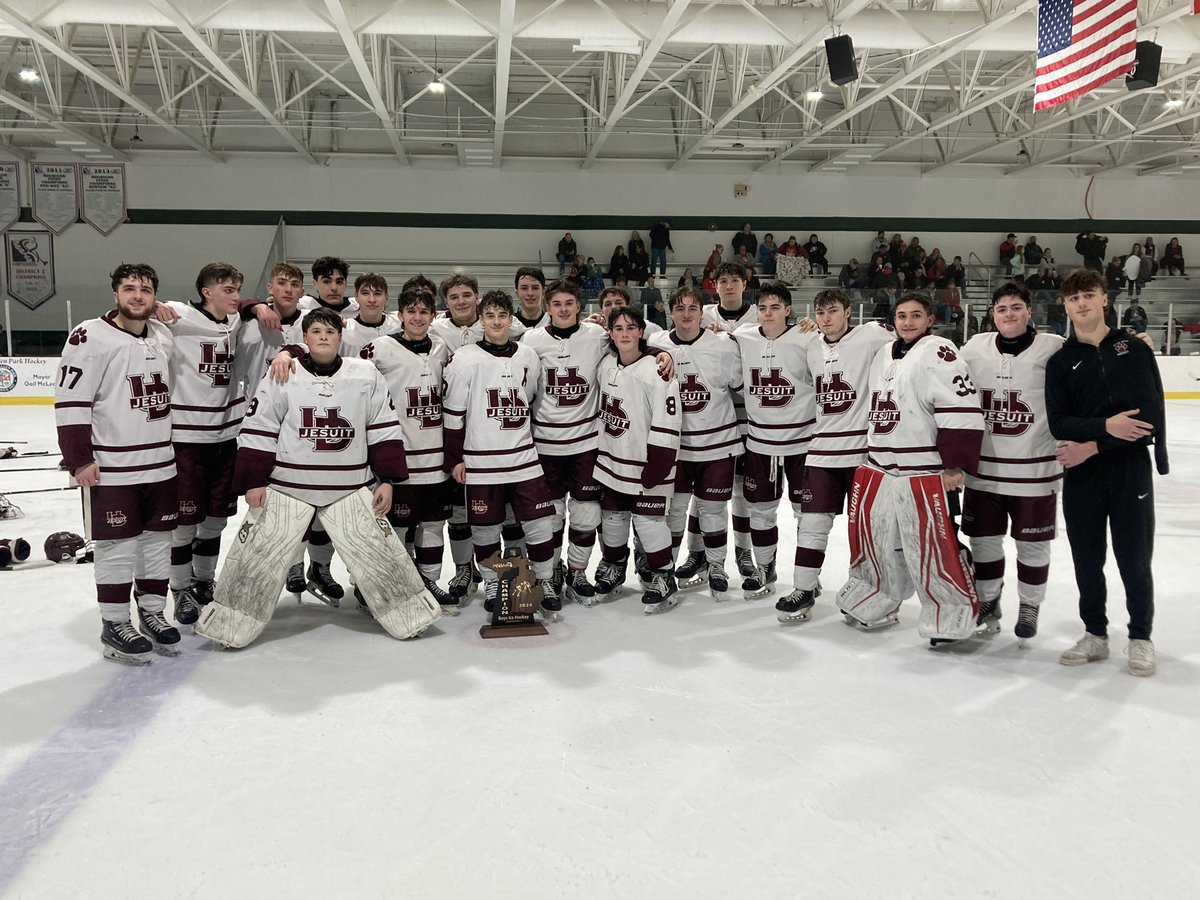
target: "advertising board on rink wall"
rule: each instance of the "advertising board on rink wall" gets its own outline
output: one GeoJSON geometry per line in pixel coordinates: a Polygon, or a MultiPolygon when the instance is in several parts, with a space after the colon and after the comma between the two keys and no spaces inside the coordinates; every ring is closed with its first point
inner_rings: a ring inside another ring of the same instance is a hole
{"type": "Polygon", "coordinates": [[[10,357],[0,356],[0,405],[29,404],[53,404],[59,358],[35,357],[10,357]]]}
{"type": "MultiPolygon", "coordinates": [[[[0,357],[0,405],[31,404],[52,404],[60,359],[56,357],[0,357]]],[[[1200,354],[1193,356],[1171,357],[1157,357],[1167,399],[1183,399],[1200,400],[1200,354]]]]}

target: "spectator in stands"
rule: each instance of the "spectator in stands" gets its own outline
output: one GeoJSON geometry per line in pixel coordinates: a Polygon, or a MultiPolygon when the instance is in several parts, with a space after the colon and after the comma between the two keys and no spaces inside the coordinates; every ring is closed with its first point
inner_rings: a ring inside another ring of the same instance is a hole
{"type": "Polygon", "coordinates": [[[819,240],[818,235],[814,233],[810,235],[809,241],[805,243],[804,248],[809,259],[811,268],[814,273],[819,268],[823,276],[828,274],[827,248],[825,244],[819,240]]]}
{"type": "Polygon", "coordinates": [[[633,231],[627,247],[632,279],[641,285],[645,284],[650,274],[650,258],[643,241],[637,231],[633,231]]]}
{"type": "Polygon", "coordinates": [[[566,232],[558,244],[556,256],[560,266],[559,273],[561,276],[565,272],[567,267],[571,265],[575,260],[578,253],[577,246],[570,232],[566,232]]]}
{"type": "Polygon", "coordinates": [[[1132,246],[1130,253],[1125,259],[1123,266],[1129,288],[1130,297],[1135,298],[1139,296],[1142,288],[1150,277],[1150,269],[1148,259],[1143,255],[1141,244],[1135,242],[1132,246]]]}
{"type": "Polygon", "coordinates": [[[881,254],[886,254],[888,247],[888,242],[883,229],[879,229],[871,243],[871,257],[881,254]]]}
{"type": "Polygon", "coordinates": [[[952,284],[961,290],[965,290],[966,272],[961,256],[955,256],[947,269],[948,284],[952,284]]]}
{"type": "Polygon", "coordinates": [[[734,261],[742,265],[747,274],[747,282],[751,276],[755,271],[755,258],[749,251],[747,247],[743,246],[738,252],[734,261]]]}
{"type": "Polygon", "coordinates": [[[902,286],[902,280],[900,275],[893,267],[890,261],[884,263],[871,286],[875,290],[898,291],[902,286]]]}
{"type": "Polygon", "coordinates": [[[949,281],[947,264],[939,248],[934,247],[925,261],[925,276],[926,282],[931,289],[938,290],[944,289],[949,281]]]}
{"type": "Polygon", "coordinates": [[[588,257],[582,275],[582,287],[585,292],[595,292],[597,296],[604,286],[604,272],[598,265],[593,257],[588,257]]]}
{"type": "Polygon", "coordinates": [[[1061,291],[1054,298],[1047,308],[1047,323],[1051,330],[1057,335],[1061,336],[1065,335],[1067,318],[1061,291]]]}
{"type": "Polygon", "coordinates": [[[609,279],[615,284],[619,278],[627,281],[631,271],[630,261],[624,249],[621,245],[617,245],[614,249],[610,262],[608,274],[609,279]]]}
{"type": "Polygon", "coordinates": [[[707,259],[704,268],[707,270],[715,270],[724,262],[724,253],[725,249],[724,245],[717,243],[707,259]]]}
{"type": "Polygon", "coordinates": [[[1051,247],[1044,247],[1042,253],[1042,261],[1039,267],[1038,274],[1045,278],[1048,271],[1054,273],[1057,278],[1056,264],[1051,247]]]}
{"type": "Polygon", "coordinates": [[[1057,269],[1052,267],[1044,270],[1041,274],[1041,284],[1042,290],[1055,291],[1060,290],[1062,281],[1057,269]]]}
{"type": "Polygon", "coordinates": [[[1038,245],[1036,236],[1030,235],[1022,249],[1022,257],[1024,265],[1024,273],[1027,277],[1032,270],[1035,272],[1039,271],[1041,265],[1044,257],[1044,250],[1038,245]]]}
{"type": "Polygon", "coordinates": [[[1015,234],[1009,233],[1004,241],[1002,241],[999,247],[999,258],[1000,262],[1005,268],[1005,272],[1007,276],[1011,277],[1013,273],[1013,265],[1012,261],[1015,257],[1017,253],[1016,238],[1015,234]]]}
{"type": "Polygon", "coordinates": [[[1098,235],[1092,231],[1078,233],[1075,248],[1076,252],[1080,254],[1083,259],[1084,267],[1100,272],[1105,270],[1103,261],[1106,255],[1108,238],[1098,235]]]}
{"type": "Polygon", "coordinates": [[[1143,254],[1150,262],[1150,281],[1156,276],[1159,266],[1155,243],[1152,236],[1146,236],[1145,240],[1142,242],[1143,254]]]}
{"type": "Polygon", "coordinates": [[[963,308],[961,304],[961,297],[958,291],[948,291],[946,298],[948,303],[950,315],[950,325],[954,327],[949,337],[957,346],[961,346],[979,331],[979,325],[977,317],[963,308]],[[966,326],[964,335],[964,320],[966,326]]]}
{"type": "Polygon", "coordinates": [[[1164,326],[1164,340],[1162,351],[1164,355],[1176,356],[1181,355],[1181,351],[1180,342],[1184,334],[1184,330],[1182,326],[1176,318],[1171,318],[1168,325],[1164,326]]]}
{"type": "Polygon", "coordinates": [[[800,245],[796,236],[791,234],[785,244],[780,247],[780,254],[792,257],[807,257],[807,252],[802,245],[800,245]]]}
{"type": "Polygon", "coordinates": [[[767,233],[759,247],[757,257],[758,268],[767,276],[774,277],[776,270],[776,263],[775,258],[779,248],[774,242],[773,234],[767,233]]]}
{"type": "Polygon", "coordinates": [[[703,274],[701,288],[705,295],[710,298],[716,294],[716,284],[713,276],[715,269],[712,267],[706,267],[703,274]]]}
{"type": "Polygon", "coordinates": [[[679,279],[676,287],[699,287],[701,282],[695,277],[692,267],[687,267],[679,279]]]}
{"type": "Polygon", "coordinates": [[[649,275],[645,286],[642,290],[640,299],[643,311],[646,319],[654,322],[665,329],[667,325],[666,318],[661,290],[655,286],[655,279],[654,275],[649,275]]]}
{"type": "Polygon", "coordinates": [[[1166,246],[1160,266],[1170,275],[1178,274],[1185,275],[1185,263],[1182,248],[1177,237],[1172,237],[1166,246]]]}
{"type": "Polygon", "coordinates": [[[735,234],[731,242],[731,247],[735,255],[738,255],[744,248],[753,259],[757,256],[758,248],[758,241],[752,229],[751,223],[746,222],[739,233],[735,234]]]}
{"type": "Polygon", "coordinates": [[[1119,296],[1120,292],[1125,286],[1127,281],[1123,265],[1123,260],[1118,256],[1114,256],[1105,270],[1105,279],[1108,285],[1110,298],[1114,299],[1119,296]]]}
{"type": "Polygon", "coordinates": [[[903,261],[906,250],[906,245],[899,233],[895,233],[890,240],[887,251],[887,258],[894,270],[898,270],[902,261],[903,261]]]}
{"type": "Polygon", "coordinates": [[[626,245],[627,253],[631,259],[633,258],[638,251],[647,252],[645,244],[638,230],[633,230],[630,238],[626,245]]]}
{"type": "Polygon", "coordinates": [[[1130,304],[1122,315],[1121,325],[1136,334],[1146,332],[1148,323],[1148,316],[1145,309],[1132,298],[1130,304]]]}
{"type": "Polygon", "coordinates": [[[860,289],[868,287],[869,283],[867,270],[860,266],[857,259],[851,258],[841,270],[839,277],[839,285],[845,289],[860,289]]]}
{"type": "Polygon", "coordinates": [[[650,244],[650,272],[655,273],[657,267],[657,274],[665,277],[666,271],[667,250],[673,252],[670,237],[671,221],[663,220],[654,224],[649,230],[650,244]]]}

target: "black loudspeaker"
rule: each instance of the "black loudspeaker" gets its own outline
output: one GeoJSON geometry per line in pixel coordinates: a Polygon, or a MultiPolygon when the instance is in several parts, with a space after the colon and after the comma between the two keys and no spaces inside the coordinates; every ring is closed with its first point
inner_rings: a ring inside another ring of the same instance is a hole
{"type": "Polygon", "coordinates": [[[1141,41],[1137,43],[1135,66],[1131,74],[1127,76],[1126,83],[1127,89],[1133,91],[1157,86],[1162,52],[1161,46],[1151,41],[1141,41]]]}
{"type": "Polygon", "coordinates": [[[844,85],[857,80],[859,76],[854,55],[854,50],[851,38],[847,35],[842,35],[825,40],[825,45],[831,80],[836,85],[844,85]]]}

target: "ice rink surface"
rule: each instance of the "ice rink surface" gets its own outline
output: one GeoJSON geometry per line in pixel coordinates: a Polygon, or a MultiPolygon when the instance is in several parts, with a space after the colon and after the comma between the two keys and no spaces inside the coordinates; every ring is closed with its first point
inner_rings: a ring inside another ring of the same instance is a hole
{"type": "MultiPolygon", "coordinates": [[[[1057,655],[1081,635],[1068,545],[1060,523],[1039,636],[1022,650],[1011,632],[1016,606],[1011,555],[1003,631],[970,649],[932,650],[917,635],[915,597],[891,631],[866,635],[846,627],[831,602],[848,562],[843,520],[836,525],[814,620],[788,628],[776,622],[772,599],[717,604],[696,588],[675,611],[643,616],[632,576],[621,601],[587,610],[569,603],[548,637],[482,641],[480,599],[413,642],[397,643],[355,610],[284,600],[263,638],[243,651],[221,651],[187,632],[182,655],[132,669],[101,659],[91,566],[37,564],[0,572],[0,897],[200,897],[710,898],[806,897],[1191,897],[1199,883],[1200,620],[1193,595],[1200,577],[1200,403],[1169,402],[1168,421],[1173,473],[1157,480],[1157,677],[1141,680],[1126,673],[1123,590],[1110,562],[1111,659],[1079,668],[1058,666],[1057,655]]],[[[75,491],[14,496],[26,516],[0,523],[0,536],[29,538],[37,560],[47,533],[82,529],[75,491]]],[[[0,444],[27,439],[29,450],[54,449],[51,408],[0,408],[0,444]]],[[[0,462],[0,491],[62,486],[62,473],[10,471],[54,464],[56,457],[0,462]]],[[[781,520],[782,587],[790,586],[791,513],[781,520]]]]}

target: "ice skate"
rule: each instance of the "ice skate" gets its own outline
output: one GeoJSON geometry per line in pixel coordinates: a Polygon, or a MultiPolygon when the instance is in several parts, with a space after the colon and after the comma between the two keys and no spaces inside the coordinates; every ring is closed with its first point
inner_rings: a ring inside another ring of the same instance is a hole
{"type": "Polygon", "coordinates": [[[440,588],[436,581],[421,575],[422,581],[426,589],[438,603],[443,613],[449,615],[458,615],[460,611],[459,600],[450,593],[440,588]]]}
{"type": "Polygon", "coordinates": [[[289,569],[287,575],[285,589],[287,593],[295,595],[297,602],[301,602],[301,598],[306,589],[303,561],[293,564],[289,569]]]}
{"type": "Polygon", "coordinates": [[[496,603],[499,597],[499,580],[491,580],[483,582],[484,598],[484,608],[485,612],[490,613],[494,611],[496,603]]]}
{"type": "Polygon", "coordinates": [[[147,612],[139,607],[138,614],[140,626],[139,630],[152,643],[154,651],[167,656],[175,656],[179,655],[180,632],[166,620],[162,612],[147,612]]]}
{"type": "Polygon", "coordinates": [[[976,623],[976,633],[980,635],[991,635],[999,632],[1001,615],[1000,600],[981,601],[976,623]]]}
{"type": "Polygon", "coordinates": [[[1020,603],[1017,622],[1014,631],[1015,635],[1022,641],[1035,637],[1037,633],[1039,610],[1038,606],[1020,603]]]}
{"type": "Polygon", "coordinates": [[[356,585],[353,589],[353,594],[356,600],[356,607],[359,612],[369,618],[374,619],[375,617],[360,590],[356,585]]]}
{"type": "Polygon", "coordinates": [[[344,589],[333,578],[328,565],[312,562],[308,568],[306,587],[307,591],[321,601],[334,608],[338,608],[345,594],[344,589]]]}
{"type": "Polygon", "coordinates": [[[1068,666],[1076,666],[1106,659],[1109,655],[1109,647],[1107,638],[1085,633],[1083,637],[1071,648],[1062,653],[1059,660],[1060,664],[1068,666]]]}
{"type": "Polygon", "coordinates": [[[538,582],[542,589],[543,597],[538,611],[545,620],[551,622],[558,622],[561,618],[560,613],[562,606],[561,600],[552,579],[538,582]]]}
{"type": "Polygon", "coordinates": [[[643,610],[647,615],[664,612],[678,605],[681,599],[673,572],[669,569],[664,569],[653,573],[650,586],[642,597],[643,610]]]}
{"type": "Polygon", "coordinates": [[[571,568],[567,574],[565,585],[565,594],[568,599],[586,607],[594,606],[597,601],[595,587],[590,583],[584,570],[571,568]]]}
{"type": "Polygon", "coordinates": [[[813,590],[795,590],[778,600],[775,607],[779,621],[787,624],[808,621],[811,617],[815,601],[820,593],[820,588],[813,590]]]}
{"type": "Polygon", "coordinates": [[[86,544],[83,552],[75,560],[76,564],[94,564],[94,553],[95,541],[89,540],[86,544]]]}
{"type": "Polygon", "coordinates": [[[193,626],[199,618],[199,607],[190,587],[177,590],[171,589],[174,601],[174,617],[179,625],[193,626]]]}
{"type": "Polygon", "coordinates": [[[618,562],[611,562],[602,560],[597,569],[595,581],[595,592],[599,600],[615,599],[620,593],[626,579],[627,565],[626,561],[618,562]]]}
{"type": "Polygon", "coordinates": [[[707,574],[706,569],[706,557],[703,551],[695,551],[687,554],[683,562],[675,570],[675,576],[678,587],[682,589],[705,583],[707,574]]]}
{"type": "Polygon", "coordinates": [[[202,607],[212,602],[214,597],[215,583],[213,580],[206,580],[193,578],[191,582],[190,589],[192,595],[197,605],[202,607]]]}
{"type": "Polygon", "coordinates": [[[151,663],[154,646],[152,642],[133,628],[130,622],[113,622],[105,620],[102,624],[101,640],[104,657],[119,662],[135,665],[147,665],[151,663]]]}
{"type": "Polygon", "coordinates": [[[752,550],[748,548],[735,548],[735,559],[739,574],[744,578],[748,578],[755,574],[756,569],[753,557],[752,550]]]}
{"type": "Polygon", "coordinates": [[[635,570],[640,583],[644,590],[649,590],[654,578],[654,570],[650,568],[646,557],[643,551],[639,547],[635,546],[634,554],[635,570]]]}
{"type": "Polygon", "coordinates": [[[456,566],[455,573],[448,583],[448,593],[462,606],[466,605],[463,601],[475,592],[476,588],[478,571],[473,563],[466,563],[456,566]]]}
{"type": "Polygon", "coordinates": [[[707,568],[707,581],[710,594],[715,602],[724,602],[730,599],[728,576],[722,564],[714,562],[709,564],[707,568]]]}
{"type": "Polygon", "coordinates": [[[743,579],[742,588],[744,599],[748,601],[773,593],[775,589],[774,586],[777,580],[775,564],[773,560],[764,567],[755,567],[752,574],[743,579]]]}
{"type": "Polygon", "coordinates": [[[1129,673],[1136,676],[1145,677],[1154,675],[1156,671],[1155,649],[1152,642],[1148,639],[1131,639],[1126,651],[1128,658],[1128,669],[1129,673]]]}
{"type": "Polygon", "coordinates": [[[560,559],[555,565],[551,579],[557,596],[561,598],[565,591],[566,571],[565,563],[560,559]]]}
{"type": "Polygon", "coordinates": [[[843,612],[845,624],[856,629],[867,632],[877,631],[886,629],[897,624],[899,620],[898,614],[893,612],[886,615],[882,618],[871,622],[866,622],[856,618],[843,612]]]}

